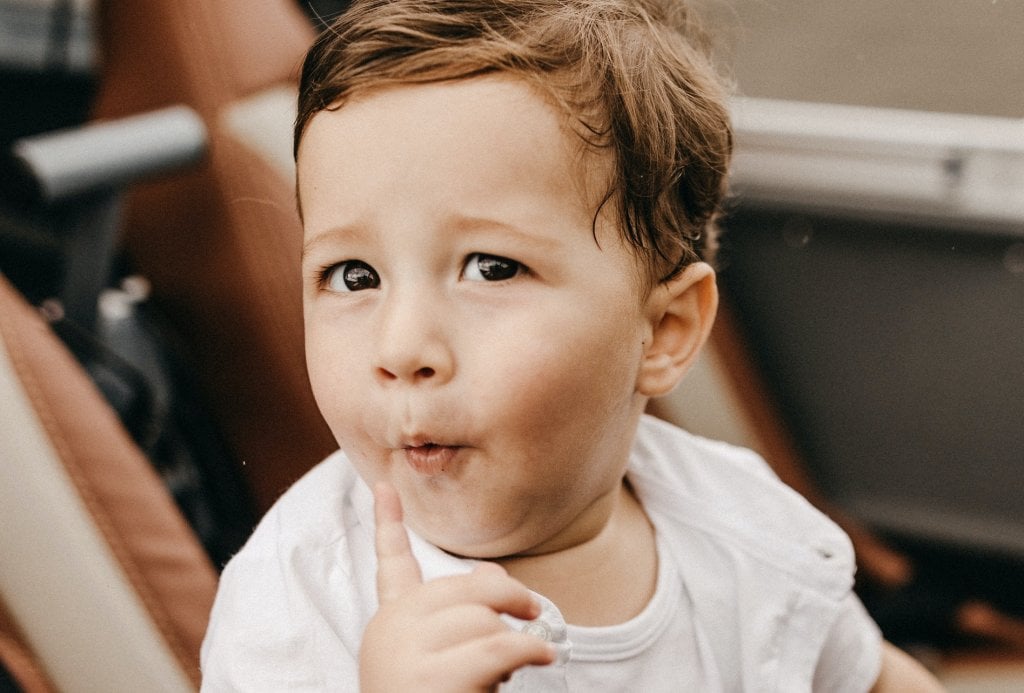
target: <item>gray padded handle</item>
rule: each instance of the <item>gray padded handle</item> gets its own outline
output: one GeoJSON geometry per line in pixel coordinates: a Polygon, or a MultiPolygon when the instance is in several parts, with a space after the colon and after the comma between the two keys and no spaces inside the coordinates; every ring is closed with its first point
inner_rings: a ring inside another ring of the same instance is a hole
{"type": "Polygon", "coordinates": [[[174,106],[156,111],[111,121],[94,123],[76,129],[23,138],[13,145],[13,154],[34,178],[41,198],[48,202],[55,202],[101,190],[110,190],[141,178],[193,163],[199,159],[205,151],[207,139],[204,123],[193,110],[184,106],[174,106]]]}

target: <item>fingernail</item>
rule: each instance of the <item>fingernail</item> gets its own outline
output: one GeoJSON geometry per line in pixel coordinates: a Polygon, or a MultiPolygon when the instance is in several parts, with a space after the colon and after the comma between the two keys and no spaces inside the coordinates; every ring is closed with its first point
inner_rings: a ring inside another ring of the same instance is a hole
{"type": "Polygon", "coordinates": [[[546,649],[551,662],[556,662],[559,656],[559,652],[556,646],[549,643],[546,645],[546,649]]]}
{"type": "Polygon", "coordinates": [[[531,604],[531,618],[536,618],[540,616],[543,610],[542,604],[540,602],[536,597],[533,597],[531,604]]]}

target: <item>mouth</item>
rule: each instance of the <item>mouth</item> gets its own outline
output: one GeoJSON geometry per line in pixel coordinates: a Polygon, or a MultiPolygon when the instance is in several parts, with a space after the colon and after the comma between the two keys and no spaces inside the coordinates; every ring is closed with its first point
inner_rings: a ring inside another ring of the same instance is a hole
{"type": "Polygon", "coordinates": [[[407,462],[413,470],[426,476],[434,476],[442,474],[447,471],[463,447],[456,445],[446,445],[428,442],[411,445],[407,445],[402,448],[407,462]]]}

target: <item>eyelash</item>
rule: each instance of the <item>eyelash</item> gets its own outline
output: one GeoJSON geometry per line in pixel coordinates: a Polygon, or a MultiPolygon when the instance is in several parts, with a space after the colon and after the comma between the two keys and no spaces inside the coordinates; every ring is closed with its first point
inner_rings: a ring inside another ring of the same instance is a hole
{"type": "MultiPolygon", "coordinates": [[[[517,277],[530,273],[530,269],[521,262],[502,256],[484,253],[471,253],[465,260],[462,267],[460,278],[465,279],[474,259],[478,262],[474,270],[480,279],[472,279],[469,281],[482,281],[488,283],[499,283],[509,281],[517,277]],[[512,271],[510,275],[488,280],[485,276],[480,266],[481,261],[485,261],[493,269],[496,265],[499,272],[505,272],[512,271]]],[[[342,262],[325,265],[316,272],[317,285],[322,289],[342,293],[335,289],[331,289],[330,285],[336,272],[345,271],[347,266],[351,265],[350,269],[364,268],[374,275],[370,280],[371,285],[360,288],[348,288],[349,292],[354,292],[379,287],[381,278],[372,266],[360,260],[347,260],[342,262]]]]}

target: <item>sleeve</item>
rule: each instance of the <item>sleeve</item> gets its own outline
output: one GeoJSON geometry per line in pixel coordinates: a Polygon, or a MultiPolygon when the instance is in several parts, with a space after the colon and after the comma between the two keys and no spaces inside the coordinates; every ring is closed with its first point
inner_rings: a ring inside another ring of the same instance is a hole
{"type": "Polygon", "coordinates": [[[813,691],[863,693],[871,690],[880,674],[882,651],[882,637],[880,631],[856,596],[851,592],[846,598],[822,648],[815,670],[813,681],[813,691]]]}

